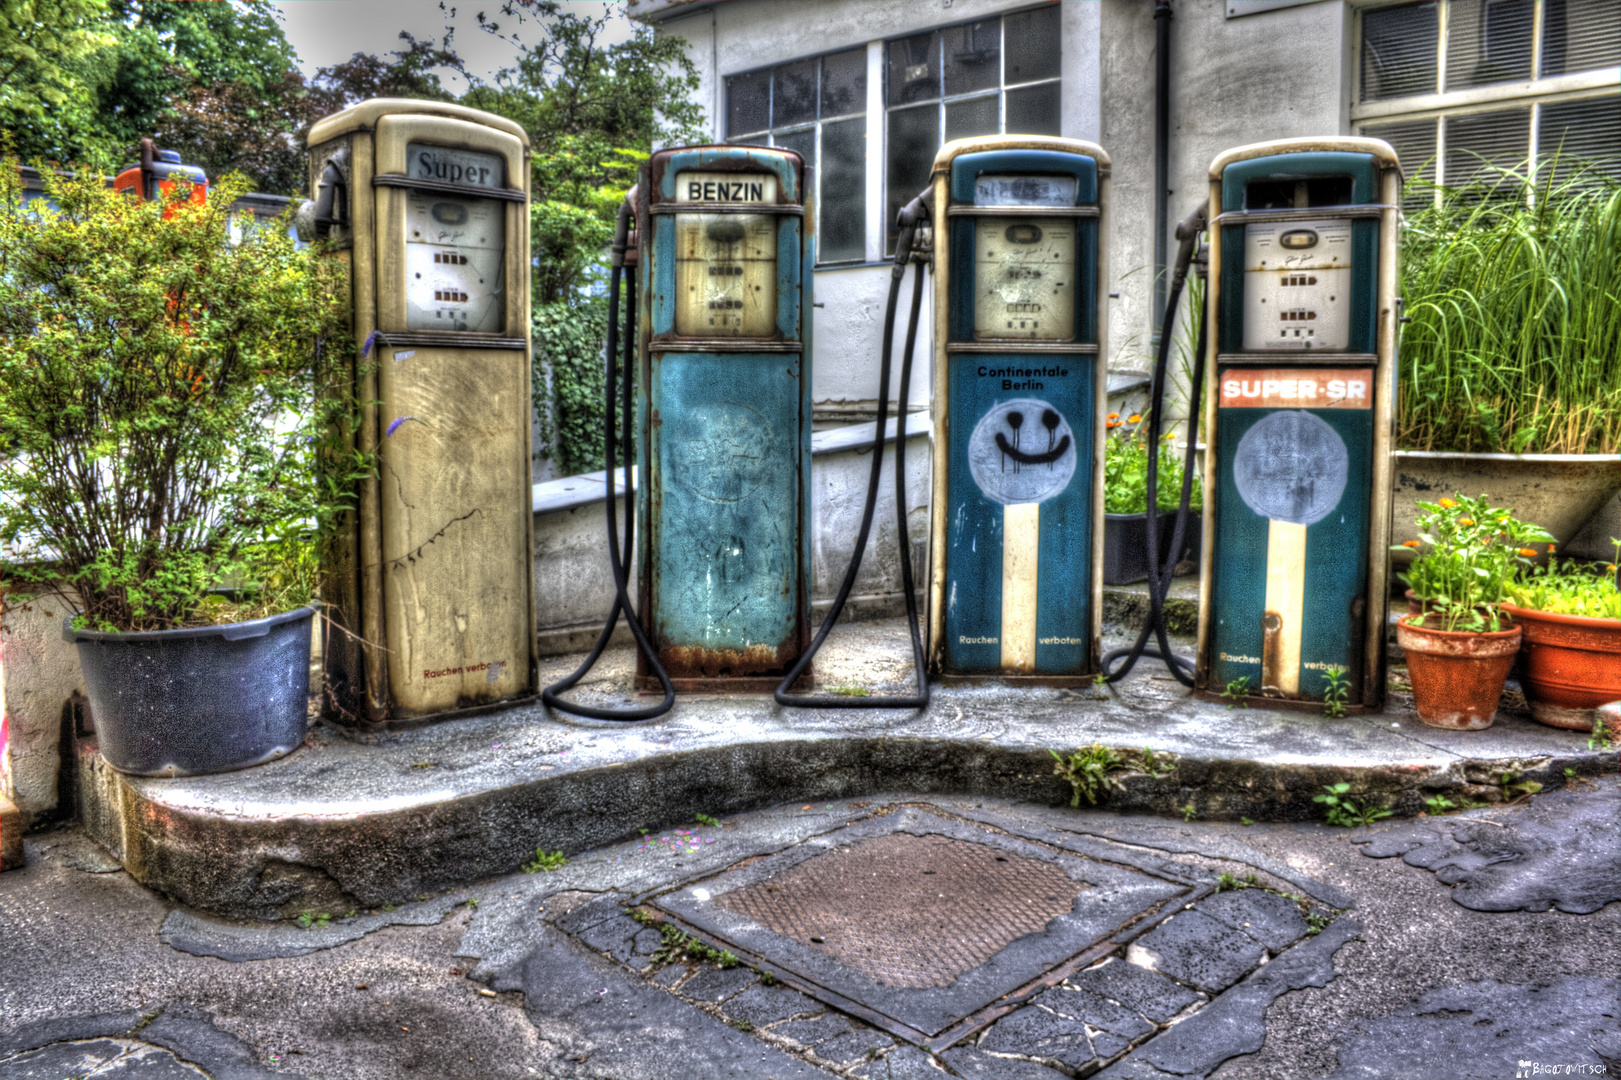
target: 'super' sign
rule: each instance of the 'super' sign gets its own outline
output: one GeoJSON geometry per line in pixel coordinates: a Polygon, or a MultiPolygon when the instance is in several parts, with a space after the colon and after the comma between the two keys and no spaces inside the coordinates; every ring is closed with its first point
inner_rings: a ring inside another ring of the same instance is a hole
{"type": "Polygon", "coordinates": [[[505,186],[504,160],[498,155],[457,150],[419,144],[409,144],[407,148],[407,175],[414,180],[423,180],[474,187],[500,188],[505,186]]]}

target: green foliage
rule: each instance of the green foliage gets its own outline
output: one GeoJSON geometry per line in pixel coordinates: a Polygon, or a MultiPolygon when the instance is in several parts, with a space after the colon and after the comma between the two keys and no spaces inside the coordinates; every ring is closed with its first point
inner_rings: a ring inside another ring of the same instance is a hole
{"type": "Polygon", "coordinates": [[[1485,497],[1469,498],[1458,493],[1457,498],[1441,498],[1437,503],[1417,502],[1419,539],[1402,545],[1422,550],[1402,579],[1416,596],[1428,602],[1432,610],[1411,619],[1411,625],[1448,631],[1495,632],[1503,628],[1499,605],[1510,596],[1510,588],[1520,567],[1529,567],[1536,551],[1526,545],[1554,541],[1544,528],[1514,518],[1510,509],[1490,507],[1485,497]]]}
{"type": "Polygon", "coordinates": [[[757,967],[752,968],[760,977],[761,984],[765,986],[773,986],[778,984],[781,980],[773,972],[757,967]]]}
{"type": "Polygon", "coordinates": [[[307,930],[320,930],[326,928],[330,922],[331,916],[327,913],[314,914],[307,910],[302,910],[295,921],[298,925],[307,930]]]}
{"type": "Polygon", "coordinates": [[[1345,668],[1336,665],[1328,668],[1324,673],[1326,682],[1324,703],[1326,715],[1333,718],[1346,716],[1346,704],[1349,692],[1349,682],[1345,668]]]}
{"type": "Polygon", "coordinates": [[[1253,825],[1255,822],[1251,819],[1242,815],[1240,818],[1240,824],[1247,827],[1253,825]]]}
{"type": "MultiPolygon", "coordinates": [[[[1508,584],[1506,597],[1519,607],[1557,614],[1621,620],[1621,590],[1616,589],[1616,564],[1586,564],[1569,561],[1562,563],[1551,555],[1546,565],[1534,568],[1519,580],[1508,584]]],[[[1621,541],[1611,539],[1614,544],[1621,559],[1621,541]]]]}
{"type": "Polygon", "coordinates": [[[1433,816],[1438,816],[1457,808],[1457,804],[1450,799],[1443,795],[1437,795],[1424,800],[1427,813],[1433,816]]]}
{"type": "Polygon", "coordinates": [[[696,822],[702,825],[713,828],[721,828],[721,823],[716,817],[701,813],[697,813],[695,817],[696,822]]]}
{"type": "Polygon", "coordinates": [[[1145,773],[1157,779],[1172,773],[1177,768],[1175,755],[1156,752],[1146,747],[1139,751],[1118,751],[1100,744],[1093,744],[1075,751],[1067,757],[1049,749],[1049,753],[1055,760],[1054,774],[1063,778],[1072,785],[1072,807],[1078,807],[1083,796],[1090,806],[1107,797],[1111,791],[1124,788],[1119,774],[1134,772],[1145,773]]]}
{"type": "Polygon", "coordinates": [[[1308,925],[1307,936],[1315,936],[1332,923],[1334,917],[1332,913],[1315,910],[1306,912],[1305,917],[1308,925]]]}
{"type": "Polygon", "coordinates": [[[1612,741],[1609,734],[1609,729],[1602,712],[1594,709],[1594,717],[1591,731],[1588,740],[1589,749],[1602,750],[1608,751],[1612,746],[1612,741]]]}
{"type": "MultiPolygon", "coordinates": [[[[532,392],[540,426],[537,456],[547,456],[554,441],[560,470],[569,475],[604,469],[603,409],[605,382],[604,353],[606,330],[606,304],[598,299],[587,299],[575,304],[557,302],[535,306],[532,319],[533,360],[532,392]]],[[[625,377],[622,361],[617,363],[619,379],[625,377]]]]}
{"type": "Polygon", "coordinates": [[[1222,692],[1222,698],[1227,701],[1229,710],[1237,708],[1247,708],[1250,689],[1250,676],[1241,676],[1230,681],[1222,692]]]}
{"type": "Polygon", "coordinates": [[[1406,216],[1401,245],[1400,291],[1409,320],[1402,330],[1397,445],[1419,450],[1572,453],[1614,453],[1621,448],[1621,303],[1621,186],[1551,157],[1531,167],[1494,171],[1486,182],[1461,189],[1442,188],[1414,179],[1408,187],[1428,204],[1406,216]]]}
{"type": "Polygon", "coordinates": [[[522,866],[522,871],[527,874],[532,874],[540,872],[552,872],[560,869],[567,864],[568,860],[562,851],[546,852],[543,848],[537,847],[535,860],[522,866]]]}
{"type": "Polygon", "coordinates": [[[720,969],[736,968],[740,962],[739,958],[728,950],[718,950],[670,924],[659,924],[662,943],[649,959],[655,965],[679,962],[713,963],[720,969]]]}
{"type": "Polygon", "coordinates": [[[1178,812],[1182,815],[1184,822],[1191,822],[1197,815],[1197,809],[1191,798],[1188,803],[1182,807],[1178,808],[1178,812]]]}
{"type": "Polygon", "coordinates": [[[1226,891],[1242,890],[1259,886],[1258,879],[1254,873],[1247,874],[1242,879],[1235,877],[1231,872],[1224,872],[1219,877],[1214,891],[1218,893],[1226,891]]]}
{"type": "MultiPolygon", "coordinates": [[[[1117,414],[1111,414],[1106,426],[1122,430],[1110,433],[1105,442],[1105,511],[1114,514],[1145,513],[1147,504],[1147,476],[1148,454],[1145,442],[1146,417],[1135,414],[1122,421],[1117,414]]],[[[1156,504],[1162,510],[1174,510],[1178,507],[1184,475],[1183,457],[1171,444],[1173,436],[1168,434],[1161,439],[1156,487],[1156,504]]],[[[1195,472],[1190,495],[1190,511],[1197,512],[1202,508],[1202,481],[1195,472]]]]}
{"type": "Polygon", "coordinates": [[[1350,784],[1345,781],[1331,785],[1324,785],[1323,793],[1313,797],[1313,801],[1324,804],[1326,809],[1326,821],[1331,825],[1349,828],[1369,824],[1392,815],[1391,810],[1374,806],[1370,803],[1362,803],[1349,797],[1350,784]]]}
{"type": "Polygon", "coordinates": [[[81,609],[78,625],[109,631],[161,629],[262,615],[298,606],[314,595],[317,560],[313,549],[353,503],[356,482],[373,468],[370,454],[351,448],[358,412],[351,396],[353,355],[346,323],[346,273],[318,250],[299,252],[282,227],[248,228],[231,243],[229,207],[246,182],[225,178],[204,206],[190,202],[185,184],[163,203],[141,202],[113,193],[94,175],[45,177],[51,201],[22,202],[16,162],[0,168],[0,424],[9,452],[0,463],[0,565],[14,582],[64,582],[81,609]],[[236,590],[233,604],[209,596],[220,588],[236,590]]]}
{"type": "Polygon", "coordinates": [[[1543,786],[1540,782],[1522,779],[1522,772],[1509,770],[1502,773],[1497,782],[1502,801],[1506,803],[1516,799],[1533,795],[1541,791],[1543,786]]]}
{"type": "Polygon", "coordinates": [[[60,159],[74,155],[59,152],[64,143],[80,150],[82,142],[72,137],[74,129],[94,124],[95,100],[82,78],[85,68],[115,43],[106,0],[0,0],[0,131],[4,131],[11,149],[31,156],[44,155],[60,159]]]}

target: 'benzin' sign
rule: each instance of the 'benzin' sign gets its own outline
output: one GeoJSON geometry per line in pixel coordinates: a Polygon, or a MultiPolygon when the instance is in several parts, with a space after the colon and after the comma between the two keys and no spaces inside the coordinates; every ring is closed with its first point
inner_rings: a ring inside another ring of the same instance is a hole
{"type": "Polygon", "coordinates": [[[505,187],[505,162],[499,155],[458,150],[422,144],[408,144],[406,174],[411,179],[476,187],[501,189],[505,187]]]}
{"type": "Polygon", "coordinates": [[[777,177],[768,173],[702,172],[681,172],[675,177],[676,202],[763,203],[775,204],[777,200],[777,177]]]}

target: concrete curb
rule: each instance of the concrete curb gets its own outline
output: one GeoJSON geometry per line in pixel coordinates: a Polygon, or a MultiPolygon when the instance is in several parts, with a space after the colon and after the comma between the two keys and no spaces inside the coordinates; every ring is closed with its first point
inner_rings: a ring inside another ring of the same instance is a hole
{"type": "Polygon", "coordinates": [[[1508,770],[1555,788],[1567,767],[1588,776],[1616,770],[1618,753],[1590,751],[1578,737],[1528,723],[1504,724],[1496,738],[1463,743],[1472,755],[1445,749],[1441,732],[1391,730],[1415,726],[1408,717],[1313,719],[1179,701],[1175,715],[1145,713],[1143,700],[1093,704],[1072,694],[971,689],[939,693],[928,715],[894,718],[867,710],[820,718],[728,698],[679,704],[672,720],[606,731],[562,724],[538,709],[520,709],[382,737],[369,746],[334,738],[258,770],[170,781],[125,777],[107,768],[90,741],[81,743],[80,793],[87,833],[114,854],[138,881],[198,910],[236,917],[287,919],[302,910],[340,912],[415,899],[518,870],[539,847],[575,854],[703,813],[732,814],[795,799],[826,802],[892,791],[991,796],[1064,807],[1072,792],[1053,772],[1049,750],[1099,742],[1123,749],[1151,745],[1180,756],[1175,771],[1161,778],[1131,773],[1105,806],[1118,812],[1180,814],[1188,805],[1202,819],[1320,820],[1322,809],[1311,800],[1325,784],[1349,781],[1356,798],[1411,816],[1435,793],[1496,802],[1499,777],[1508,770]]]}

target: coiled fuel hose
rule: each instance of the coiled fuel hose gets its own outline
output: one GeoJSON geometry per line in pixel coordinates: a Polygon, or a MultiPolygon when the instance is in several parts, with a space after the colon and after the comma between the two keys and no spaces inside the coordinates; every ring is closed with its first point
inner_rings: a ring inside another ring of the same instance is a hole
{"type": "Polygon", "coordinates": [[[632,505],[632,469],[634,461],[634,365],[637,358],[635,327],[636,297],[636,275],[623,275],[635,189],[619,208],[614,236],[609,286],[604,398],[605,502],[610,565],[615,585],[615,603],[591,652],[577,670],[542,691],[542,699],[549,708],[592,719],[622,721],[648,720],[668,712],[675,700],[673,685],[638,619],[628,596],[628,563],[633,548],[635,514],[632,505]],[[661,703],[638,708],[601,708],[566,702],[557,695],[572,688],[590,671],[608,645],[621,612],[642,654],[664,689],[661,703]],[[618,531],[612,477],[616,455],[614,415],[617,381],[616,363],[619,344],[619,295],[622,275],[626,281],[625,323],[623,357],[625,376],[620,399],[620,442],[618,452],[627,504],[622,549],[618,531]]]}
{"type": "Polygon", "coordinates": [[[1206,224],[1206,210],[1202,204],[1175,228],[1180,245],[1166,304],[1151,383],[1147,439],[1148,453],[1146,482],[1149,589],[1149,613],[1133,646],[1111,651],[1102,658],[1101,669],[1108,682],[1122,680],[1143,655],[1160,659],[1177,680],[1190,687],[1195,682],[1193,661],[1173,653],[1168,640],[1164,604],[1185,537],[1192,483],[1196,462],[1196,436],[1203,385],[1208,314],[1200,317],[1190,389],[1188,432],[1181,489],[1168,554],[1162,564],[1158,534],[1157,477],[1168,359],[1180,296],[1199,247],[1199,238],[1206,224]],[[1151,633],[1156,639],[1158,649],[1146,647],[1151,633]]]}
{"type": "Polygon", "coordinates": [[[792,707],[837,709],[896,708],[919,709],[927,706],[930,695],[914,585],[905,495],[907,418],[906,408],[923,287],[924,266],[917,264],[901,367],[894,456],[897,539],[902,548],[900,563],[908,626],[912,644],[919,693],[914,696],[793,695],[788,691],[802,675],[839,618],[857,578],[874,517],[881,476],[884,434],[888,416],[888,399],[894,331],[900,289],[911,254],[917,227],[930,215],[928,191],[904,207],[898,216],[899,233],[883,328],[878,387],[878,407],[871,466],[862,517],[853,554],[839,591],[811,644],[773,692],[777,703],[792,707]]]}

